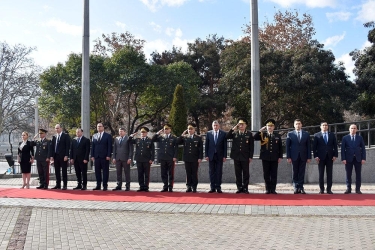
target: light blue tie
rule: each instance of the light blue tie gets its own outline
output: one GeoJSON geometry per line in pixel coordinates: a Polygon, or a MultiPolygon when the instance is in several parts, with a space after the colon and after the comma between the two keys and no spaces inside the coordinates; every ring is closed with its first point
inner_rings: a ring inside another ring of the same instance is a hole
{"type": "Polygon", "coordinates": [[[324,140],[327,145],[328,142],[327,133],[324,133],[324,140]]]}

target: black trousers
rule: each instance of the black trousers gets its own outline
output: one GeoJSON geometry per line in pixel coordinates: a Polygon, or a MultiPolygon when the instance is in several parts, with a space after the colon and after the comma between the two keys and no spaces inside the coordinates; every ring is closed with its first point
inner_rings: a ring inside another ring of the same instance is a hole
{"type": "Polygon", "coordinates": [[[361,186],[361,170],[362,166],[361,162],[357,162],[356,157],[354,157],[352,162],[347,162],[347,164],[345,164],[346,176],[346,184],[348,189],[351,190],[352,179],[352,175],[353,165],[355,170],[356,176],[356,190],[359,191],[361,186]]]}
{"type": "Polygon", "coordinates": [[[173,188],[174,182],[174,171],[175,163],[173,160],[171,161],[162,160],[160,161],[161,165],[161,178],[164,184],[163,188],[165,189],[169,188],[173,188]]]}
{"type": "Polygon", "coordinates": [[[55,154],[54,157],[54,163],[56,179],[56,185],[57,187],[61,187],[61,173],[62,171],[63,185],[66,186],[67,186],[67,173],[68,161],[64,161],[64,156],[62,156],[62,157],[57,154],[55,154]]]}
{"type": "Polygon", "coordinates": [[[318,165],[319,171],[319,184],[320,190],[323,190],[324,192],[324,173],[326,169],[327,181],[327,191],[331,191],[332,184],[333,170],[333,160],[326,155],[325,159],[324,160],[320,160],[318,165]]]}
{"type": "Polygon", "coordinates": [[[109,170],[109,160],[106,160],[106,158],[95,158],[95,163],[94,161],[95,167],[95,174],[97,183],[97,187],[101,187],[101,183],[103,182],[103,188],[108,186],[109,170]]]}
{"type": "Polygon", "coordinates": [[[270,161],[262,160],[263,171],[263,175],[264,177],[266,190],[271,191],[275,191],[276,189],[277,181],[278,165],[278,161],[270,161]]]}
{"type": "Polygon", "coordinates": [[[44,186],[42,187],[48,186],[49,176],[49,162],[48,162],[45,160],[39,160],[41,161],[37,161],[37,166],[38,174],[39,178],[40,186],[44,186]]]}
{"type": "Polygon", "coordinates": [[[83,160],[79,160],[75,159],[74,162],[74,166],[76,174],[77,180],[78,185],[81,186],[87,186],[87,167],[88,163],[84,163],[83,160]]]}
{"type": "Polygon", "coordinates": [[[196,189],[198,184],[198,172],[199,164],[196,160],[196,162],[185,162],[186,178],[186,185],[187,187],[191,187],[194,189],[196,189]]]}
{"type": "Polygon", "coordinates": [[[293,161],[292,159],[293,173],[293,180],[294,188],[296,188],[303,189],[305,174],[306,165],[307,161],[306,160],[302,160],[300,156],[299,155],[296,161],[293,161]]]}
{"type": "Polygon", "coordinates": [[[249,161],[244,161],[234,160],[234,162],[236,181],[237,189],[239,190],[243,190],[241,189],[247,190],[248,188],[250,176],[249,169],[249,161]]]}
{"type": "Polygon", "coordinates": [[[126,188],[130,188],[130,166],[131,165],[127,164],[127,160],[125,161],[120,160],[116,160],[116,164],[117,182],[117,186],[120,187],[122,186],[123,174],[122,175],[123,171],[125,175],[126,187],[126,188]]]}
{"type": "Polygon", "coordinates": [[[217,156],[215,153],[213,159],[209,159],[209,168],[210,186],[211,190],[215,190],[215,189],[219,190],[221,189],[222,177],[223,161],[222,157],[220,160],[217,156]]]}
{"type": "Polygon", "coordinates": [[[150,168],[151,164],[148,162],[138,162],[137,160],[137,164],[138,178],[139,185],[141,190],[148,190],[149,188],[149,184],[150,168]]]}

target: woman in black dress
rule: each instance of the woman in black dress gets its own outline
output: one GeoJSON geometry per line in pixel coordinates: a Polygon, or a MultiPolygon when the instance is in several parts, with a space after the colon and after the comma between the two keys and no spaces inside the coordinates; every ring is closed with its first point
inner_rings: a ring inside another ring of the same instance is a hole
{"type": "Polygon", "coordinates": [[[28,141],[28,133],[26,132],[22,132],[22,142],[19,143],[18,152],[18,162],[20,165],[22,174],[23,182],[23,186],[20,188],[25,188],[23,187],[29,188],[29,184],[31,176],[31,166],[34,160],[34,150],[32,146],[30,141],[28,141]]]}

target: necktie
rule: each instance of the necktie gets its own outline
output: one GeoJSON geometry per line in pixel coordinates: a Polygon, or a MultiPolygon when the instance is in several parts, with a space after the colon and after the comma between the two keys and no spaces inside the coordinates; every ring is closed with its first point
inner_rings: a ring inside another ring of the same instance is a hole
{"type": "Polygon", "coordinates": [[[102,133],[99,133],[99,137],[98,141],[100,142],[101,141],[102,133]]]}
{"type": "Polygon", "coordinates": [[[214,139],[215,145],[217,142],[217,132],[216,130],[214,139]]]}
{"type": "Polygon", "coordinates": [[[81,140],[80,136],[77,141],[77,144],[81,143],[80,142],[80,138],[81,140]]]}
{"type": "Polygon", "coordinates": [[[324,133],[324,140],[327,145],[328,142],[327,133],[324,133]]]}
{"type": "Polygon", "coordinates": [[[298,141],[300,142],[301,141],[300,132],[298,132],[298,141]]]}
{"type": "Polygon", "coordinates": [[[352,137],[352,142],[356,141],[355,140],[355,137],[353,135],[352,137]]]}
{"type": "Polygon", "coordinates": [[[60,135],[57,135],[56,145],[55,148],[55,152],[59,151],[58,150],[59,143],[60,139],[60,135]]]}

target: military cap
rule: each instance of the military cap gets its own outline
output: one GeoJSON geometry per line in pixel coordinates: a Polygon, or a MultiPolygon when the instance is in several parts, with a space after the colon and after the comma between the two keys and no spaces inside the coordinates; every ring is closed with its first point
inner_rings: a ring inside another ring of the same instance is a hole
{"type": "Polygon", "coordinates": [[[39,133],[38,131],[39,134],[47,133],[47,130],[43,129],[39,129],[39,133]]]}
{"type": "Polygon", "coordinates": [[[239,119],[238,117],[237,123],[241,123],[248,124],[248,122],[245,118],[241,117],[239,119]]]}
{"type": "Polygon", "coordinates": [[[149,129],[146,127],[141,127],[140,130],[142,132],[149,132],[149,129]]]}
{"type": "Polygon", "coordinates": [[[275,126],[276,125],[276,121],[273,119],[268,119],[265,121],[265,125],[271,125],[275,126]]]}
{"type": "Polygon", "coordinates": [[[192,127],[192,129],[196,127],[196,125],[192,123],[191,123],[189,124],[188,125],[188,129],[191,129],[192,127]]]}
{"type": "Polygon", "coordinates": [[[172,129],[172,125],[168,124],[165,124],[164,127],[164,129],[172,129]]]}

